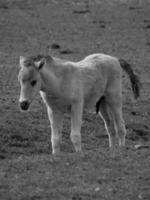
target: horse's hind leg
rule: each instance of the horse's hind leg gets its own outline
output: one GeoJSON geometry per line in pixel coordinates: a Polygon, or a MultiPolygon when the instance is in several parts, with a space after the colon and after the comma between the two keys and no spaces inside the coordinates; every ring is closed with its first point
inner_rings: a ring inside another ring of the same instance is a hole
{"type": "Polygon", "coordinates": [[[122,114],[122,96],[118,94],[119,95],[115,94],[117,95],[112,95],[111,98],[108,98],[109,104],[109,106],[111,110],[114,120],[116,132],[119,142],[119,146],[123,147],[124,145],[125,147],[125,141],[126,131],[125,124],[122,114]]]}
{"type": "Polygon", "coordinates": [[[99,113],[104,122],[105,126],[105,128],[109,137],[109,146],[111,151],[111,155],[113,156],[115,155],[116,141],[116,132],[114,127],[113,118],[111,114],[105,98],[104,96],[102,100],[101,99],[100,108],[100,113],[99,113]]]}
{"type": "Polygon", "coordinates": [[[117,131],[118,138],[119,142],[119,146],[123,147],[124,145],[125,147],[125,143],[126,131],[125,124],[122,114],[122,108],[118,107],[117,109],[115,106],[111,109],[113,109],[114,118],[115,120],[115,124],[117,131]]]}

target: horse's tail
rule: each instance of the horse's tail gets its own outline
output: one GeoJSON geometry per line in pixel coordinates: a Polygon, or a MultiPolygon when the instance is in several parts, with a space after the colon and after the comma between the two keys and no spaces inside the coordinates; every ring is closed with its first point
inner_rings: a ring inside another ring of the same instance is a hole
{"type": "Polygon", "coordinates": [[[130,64],[128,63],[123,59],[119,59],[119,62],[122,68],[128,75],[130,79],[133,93],[136,100],[140,95],[140,89],[141,83],[137,75],[135,74],[134,73],[132,69],[130,64]]]}

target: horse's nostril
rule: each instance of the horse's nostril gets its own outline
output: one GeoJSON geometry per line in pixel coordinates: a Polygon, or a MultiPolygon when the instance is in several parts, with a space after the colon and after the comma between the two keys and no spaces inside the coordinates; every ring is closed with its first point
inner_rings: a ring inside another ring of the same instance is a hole
{"type": "Polygon", "coordinates": [[[20,102],[20,106],[22,110],[27,110],[29,107],[29,102],[27,101],[22,101],[24,102],[20,102]]]}

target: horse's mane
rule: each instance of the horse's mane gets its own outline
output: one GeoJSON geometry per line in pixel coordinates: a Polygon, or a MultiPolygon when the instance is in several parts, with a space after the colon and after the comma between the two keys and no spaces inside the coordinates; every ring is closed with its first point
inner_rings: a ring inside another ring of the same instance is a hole
{"type": "Polygon", "coordinates": [[[43,58],[45,58],[47,62],[48,61],[52,59],[53,58],[49,55],[45,55],[40,54],[33,56],[31,56],[27,57],[25,61],[24,62],[25,66],[28,67],[35,65],[34,64],[34,62],[38,62],[39,61],[43,58]]]}
{"type": "Polygon", "coordinates": [[[37,55],[28,57],[31,59],[35,62],[37,62],[41,60],[43,58],[48,59],[52,57],[49,55],[45,55],[39,54],[37,55]]]}

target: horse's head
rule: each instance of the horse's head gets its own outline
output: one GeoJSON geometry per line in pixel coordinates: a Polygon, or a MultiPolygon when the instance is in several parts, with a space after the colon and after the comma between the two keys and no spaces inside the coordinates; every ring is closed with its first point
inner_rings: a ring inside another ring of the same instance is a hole
{"type": "Polygon", "coordinates": [[[46,59],[42,58],[39,60],[38,61],[32,58],[26,58],[21,56],[20,59],[20,69],[18,77],[18,79],[20,83],[21,88],[19,101],[21,110],[27,111],[31,103],[40,90],[41,88],[41,79],[39,71],[44,65],[45,64],[45,60],[46,59]]]}

